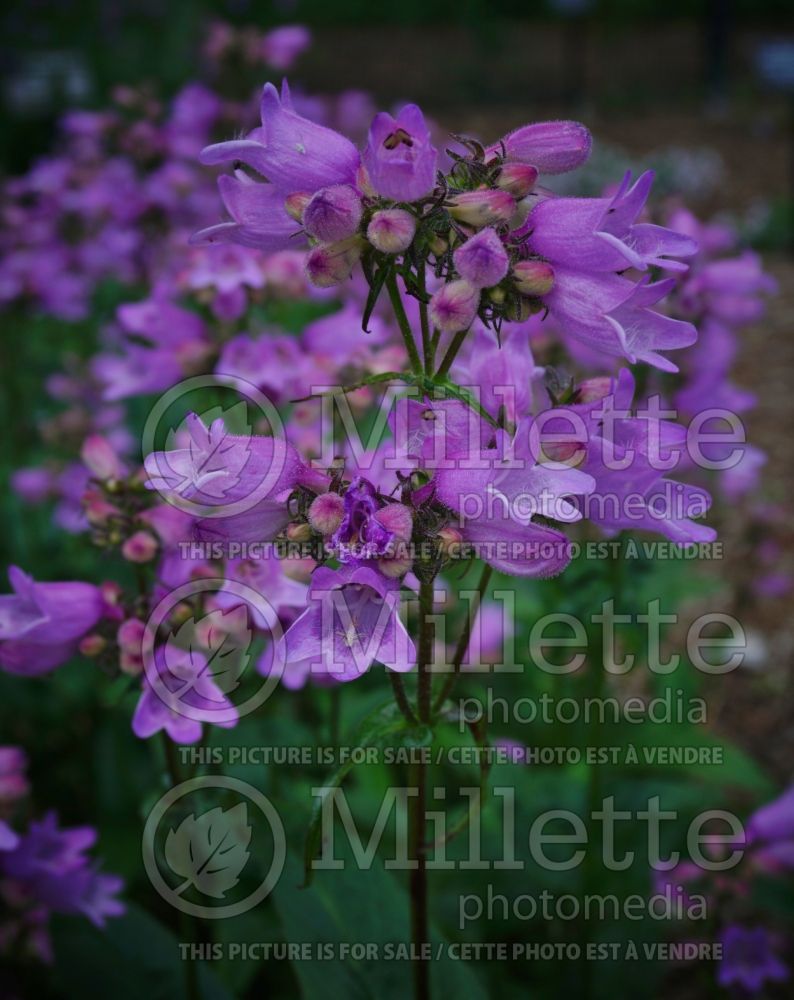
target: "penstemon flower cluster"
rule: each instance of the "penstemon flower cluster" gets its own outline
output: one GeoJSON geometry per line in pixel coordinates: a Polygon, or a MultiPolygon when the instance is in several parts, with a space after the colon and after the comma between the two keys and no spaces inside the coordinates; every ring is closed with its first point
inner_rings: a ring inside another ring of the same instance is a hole
{"type": "MultiPolygon", "coordinates": [[[[712,543],[717,532],[706,522],[714,479],[729,501],[753,487],[763,456],[745,443],[740,464],[722,461],[735,442],[694,441],[667,402],[689,419],[704,409],[743,411],[753,402],[730,383],[737,329],[760,313],[773,285],[753,255],[737,253],[733,238],[676,207],[655,223],[647,205],[654,175],[626,176],[600,198],[556,196],[544,180],[585,166],[593,143],[587,127],[572,120],[526,124],[501,137],[442,136],[415,105],[373,115],[364,94],[324,103],[291,94],[287,83],[263,88],[258,125],[243,138],[212,142],[241,128],[246,105],[192,85],[167,109],[125,92],[120,104],[141,117],[127,128],[114,116],[76,116],[66,123],[75,151],[37,166],[25,180],[8,186],[10,222],[21,225],[0,286],[3,301],[31,300],[64,320],[82,319],[96,285],[109,275],[144,295],[117,305],[94,357],[51,380],[49,392],[67,408],[42,428],[61,460],[16,472],[15,489],[29,501],[58,497],[58,521],[69,530],[85,533],[111,562],[132,570],[125,583],[39,582],[12,567],[12,594],[0,597],[0,668],[24,676],[47,674],[79,653],[126,682],[135,696],[130,725],[135,737],[188,745],[213,740],[213,727],[234,728],[245,710],[234,699],[235,680],[212,672],[218,648],[254,633],[260,642],[255,671],[294,692],[312,683],[334,691],[382,665],[405,731],[427,735],[450,718],[449,696],[467,661],[489,662],[491,640],[505,624],[490,624],[488,594],[493,572],[545,581],[566,571],[583,539],[647,530],[683,547],[712,543]],[[223,412],[189,413],[175,434],[136,460],[120,407],[195,377],[267,405],[270,427],[243,428],[223,412]],[[451,572],[479,568],[475,600],[451,649],[436,632],[451,572]],[[299,303],[309,318],[297,335],[272,319],[284,302],[299,303]],[[214,167],[226,218],[200,229],[218,210],[208,167],[214,167]],[[83,227],[78,240],[64,240],[65,219],[83,227]],[[107,154],[113,143],[136,152],[133,161],[107,154]],[[362,447],[359,428],[379,428],[362,447]]],[[[50,816],[20,837],[1,821],[0,870],[20,882],[19,843],[52,842],[76,886],[47,909],[82,912],[98,922],[119,912],[117,881],[88,867],[80,831],[60,831],[50,816]]],[[[286,69],[308,41],[298,28],[261,38],[216,25],[206,45],[219,81],[240,61],[286,69]]],[[[411,893],[415,944],[427,942],[425,807],[430,768],[419,766],[413,776],[423,792],[413,809],[411,893]]],[[[427,971],[419,969],[416,996],[427,996],[427,971]]],[[[780,978],[774,957],[766,978],[780,978]]],[[[742,979],[727,966],[725,983],[742,979]]]]}

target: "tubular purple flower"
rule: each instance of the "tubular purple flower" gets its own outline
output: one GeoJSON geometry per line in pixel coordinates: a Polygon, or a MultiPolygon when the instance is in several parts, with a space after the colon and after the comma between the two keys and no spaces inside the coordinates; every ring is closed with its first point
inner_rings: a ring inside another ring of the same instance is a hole
{"type": "Polygon", "coordinates": [[[411,670],[416,660],[415,647],[399,616],[400,586],[396,579],[388,579],[369,566],[351,563],[337,570],[321,567],[312,576],[308,606],[277,643],[274,653],[274,663],[283,666],[282,681],[288,689],[300,688],[311,678],[318,682],[353,680],[363,675],[375,661],[394,671],[403,672],[411,670]]]}
{"type": "Polygon", "coordinates": [[[378,250],[384,253],[394,254],[404,252],[412,243],[416,230],[416,221],[410,213],[402,209],[387,209],[377,211],[373,214],[367,229],[367,237],[370,243],[378,250]]]}
{"type": "Polygon", "coordinates": [[[362,159],[370,183],[375,192],[382,197],[395,201],[410,202],[423,198],[432,193],[436,178],[437,151],[432,144],[430,133],[421,110],[415,105],[406,105],[395,118],[384,111],[376,115],[370,127],[368,141],[362,159]]]}
{"type": "Polygon", "coordinates": [[[363,209],[361,198],[350,185],[333,185],[317,191],[303,210],[303,224],[308,233],[321,241],[330,243],[338,242],[354,235],[357,231],[361,220],[363,209]]]}
{"type": "Polygon", "coordinates": [[[333,184],[353,184],[360,161],[359,153],[350,141],[333,130],[317,124],[295,113],[286,81],[282,85],[281,97],[271,82],[265,85],[261,102],[261,127],[254,130],[246,139],[226,142],[206,147],[200,157],[202,164],[211,165],[239,161],[248,164],[285,195],[296,190],[314,191],[333,184]]]}
{"type": "Polygon", "coordinates": [[[234,176],[222,175],[217,181],[223,202],[233,221],[220,223],[199,231],[191,236],[190,242],[195,245],[234,243],[270,252],[290,248],[298,249],[305,245],[294,219],[286,210],[284,193],[272,185],[255,182],[240,172],[234,176]]]}
{"type": "Polygon", "coordinates": [[[504,278],[508,271],[509,259],[503,243],[492,228],[486,228],[468,240],[453,253],[455,267],[461,277],[475,287],[480,288],[490,287],[497,284],[504,278]]]}
{"type": "Polygon", "coordinates": [[[506,224],[515,214],[516,204],[514,198],[506,191],[484,189],[460,193],[451,198],[448,204],[449,213],[457,221],[475,228],[506,224]]]}
{"type": "Polygon", "coordinates": [[[443,333],[454,333],[467,329],[475,319],[480,301],[480,290],[464,280],[455,280],[444,285],[431,297],[429,308],[430,320],[435,327],[443,333]]]}
{"type": "Polygon", "coordinates": [[[504,146],[507,160],[532,164],[542,174],[557,174],[567,172],[580,166],[588,159],[593,140],[588,129],[580,123],[572,121],[557,121],[531,124],[520,127],[504,137],[501,144],[490,147],[489,154],[498,154],[504,146]]]}
{"type": "Polygon", "coordinates": [[[20,569],[13,566],[9,569],[9,578],[14,594],[0,596],[0,667],[11,673],[33,676],[52,670],[76,654],[80,638],[92,629],[103,615],[104,605],[100,589],[88,583],[76,582],[38,583],[20,569]]]}

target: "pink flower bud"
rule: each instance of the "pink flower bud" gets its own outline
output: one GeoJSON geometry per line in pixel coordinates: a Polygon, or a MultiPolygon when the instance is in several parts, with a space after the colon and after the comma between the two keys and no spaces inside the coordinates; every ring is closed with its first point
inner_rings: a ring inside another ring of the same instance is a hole
{"type": "Polygon", "coordinates": [[[362,248],[361,243],[357,237],[353,237],[348,240],[328,245],[315,247],[307,255],[305,265],[307,274],[311,282],[318,287],[332,287],[342,283],[350,277],[353,269],[361,255],[362,248]]]}
{"type": "Polygon", "coordinates": [[[378,211],[374,213],[367,229],[367,236],[371,244],[378,250],[385,253],[396,254],[404,251],[410,246],[416,231],[416,221],[410,213],[401,209],[389,209],[378,211]]]}
{"type": "Polygon", "coordinates": [[[579,383],[575,392],[573,401],[577,404],[583,404],[597,402],[604,398],[612,392],[613,388],[613,379],[608,376],[602,376],[586,379],[579,383]]]}
{"type": "Polygon", "coordinates": [[[113,517],[121,513],[118,508],[106,500],[100,492],[90,488],[82,495],[82,505],[88,521],[92,526],[97,527],[103,526],[113,517]]]}
{"type": "Polygon", "coordinates": [[[513,276],[517,289],[522,295],[531,296],[543,296],[550,292],[554,283],[554,271],[550,264],[540,261],[521,261],[513,267],[513,276]]]}
{"type": "Polygon", "coordinates": [[[107,641],[100,635],[95,633],[84,636],[80,641],[78,648],[80,653],[84,656],[93,658],[97,656],[107,647],[107,641]]]}
{"type": "Polygon", "coordinates": [[[499,190],[488,190],[484,189],[460,193],[452,198],[448,207],[451,216],[463,224],[478,228],[506,223],[513,216],[515,209],[515,200],[508,192],[499,190]]]}
{"type": "Polygon", "coordinates": [[[453,259],[456,268],[461,277],[477,288],[494,286],[506,276],[509,265],[509,258],[502,242],[492,228],[486,228],[468,240],[454,252],[453,259]]]}
{"type": "Polygon", "coordinates": [[[119,627],[116,636],[117,643],[122,650],[131,653],[141,654],[142,643],[145,632],[145,626],[144,622],[136,618],[129,618],[123,622],[119,627]]]}
{"type": "Polygon", "coordinates": [[[350,185],[340,184],[322,188],[313,196],[303,211],[303,225],[309,234],[324,242],[338,242],[354,235],[357,231],[361,220],[363,208],[360,197],[350,185]]]}
{"type": "Polygon", "coordinates": [[[125,468],[107,439],[98,434],[91,434],[85,440],[81,449],[81,459],[97,479],[102,480],[121,479],[125,474],[125,468]]]}
{"type": "Polygon", "coordinates": [[[105,581],[100,586],[100,590],[103,602],[110,608],[115,608],[120,605],[123,597],[123,591],[119,584],[112,581],[105,581]]]}
{"type": "Polygon", "coordinates": [[[456,280],[442,286],[431,298],[429,311],[432,324],[443,333],[453,333],[467,329],[474,320],[479,306],[480,290],[464,280],[456,280]]]}
{"type": "Polygon", "coordinates": [[[448,524],[438,532],[438,539],[441,552],[448,558],[458,558],[461,553],[462,535],[460,531],[448,524]]]}
{"type": "Polygon", "coordinates": [[[131,562],[138,563],[145,563],[151,561],[158,552],[158,542],[148,531],[137,531],[123,543],[121,551],[124,558],[131,562]]]}
{"type": "Polygon", "coordinates": [[[500,170],[496,183],[498,188],[507,192],[517,199],[522,199],[532,191],[537,180],[538,172],[533,165],[521,163],[505,163],[500,170]]]}
{"type": "Polygon", "coordinates": [[[409,554],[405,543],[401,543],[395,555],[382,558],[378,561],[378,568],[383,575],[391,579],[395,579],[404,575],[412,568],[413,560],[409,554]]]}
{"type": "Polygon", "coordinates": [[[286,536],[289,541],[297,543],[301,543],[309,541],[312,535],[312,531],[310,525],[304,522],[300,523],[289,523],[286,528],[286,536]]]}
{"type": "Polygon", "coordinates": [[[312,199],[312,195],[307,192],[296,192],[291,194],[285,199],[284,206],[285,210],[289,216],[299,222],[303,221],[304,211],[312,199]]]}
{"type": "Polygon", "coordinates": [[[410,540],[413,530],[413,518],[410,508],[403,504],[395,502],[388,504],[375,512],[375,519],[398,538],[406,542],[410,540]]]}
{"type": "Polygon", "coordinates": [[[316,565],[315,561],[309,558],[300,558],[288,556],[281,561],[281,566],[283,574],[289,579],[302,583],[310,583],[312,572],[316,565]]]}
{"type": "Polygon", "coordinates": [[[324,537],[332,535],[339,527],[343,519],[344,513],[344,498],[337,493],[329,492],[317,496],[310,506],[308,517],[311,527],[317,532],[324,537]]]}
{"type": "Polygon", "coordinates": [[[120,653],[119,662],[120,670],[125,674],[131,676],[137,676],[141,674],[143,670],[143,659],[140,653],[136,654],[122,650],[120,653]]]}

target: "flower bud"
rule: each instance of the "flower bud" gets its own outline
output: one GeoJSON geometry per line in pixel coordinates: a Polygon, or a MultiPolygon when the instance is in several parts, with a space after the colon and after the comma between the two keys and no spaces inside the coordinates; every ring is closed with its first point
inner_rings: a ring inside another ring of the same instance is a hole
{"type": "Polygon", "coordinates": [[[125,467],[106,438],[98,434],[91,434],[85,440],[81,449],[81,459],[97,479],[102,480],[121,479],[125,474],[125,467]]]}
{"type": "Polygon", "coordinates": [[[593,139],[586,127],[577,122],[569,121],[532,123],[516,129],[501,141],[508,159],[532,164],[543,174],[556,174],[569,171],[579,166],[588,159],[593,139]]]}
{"type": "Polygon", "coordinates": [[[107,642],[105,638],[98,634],[94,633],[85,636],[80,640],[78,648],[80,653],[84,656],[93,658],[99,655],[107,646],[107,642]]]}
{"type": "Polygon", "coordinates": [[[303,224],[308,233],[321,241],[331,243],[340,241],[352,236],[357,232],[361,220],[363,208],[360,197],[350,185],[340,184],[321,188],[311,199],[303,211],[303,224]]]}
{"type": "Polygon", "coordinates": [[[103,602],[108,606],[112,608],[118,607],[122,603],[123,591],[119,584],[112,581],[105,581],[100,586],[100,590],[103,602]]]}
{"type": "Polygon", "coordinates": [[[141,674],[143,670],[143,659],[140,653],[135,653],[122,650],[120,653],[119,662],[120,670],[125,674],[131,676],[137,676],[141,674]]]}
{"type": "Polygon", "coordinates": [[[515,162],[517,163],[505,163],[502,167],[495,183],[499,189],[506,191],[517,199],[522,199],[532,191],[537,180],[538,172],[534,166],[528,164],[515,162]]]}
{"type": "Polygon", "coordinates": [[[89,489],[83,494],[82,503],[87,520],[94,527],[100,527],[104,525],[112,518],[122,513],[117,507],[107,501],[97,490],[89,489]]]}
{"type": "Polygon", "coordinates": [[[492,228],[485,228],[468,240],[453,253],[454,264],[460,276],[476,288],[491,287],[501,281],[507,273],[509,265],[509,258],[502,242],[492,228]]]}
{"type": "Polygon", "coordinates": [[[523,295],[530,296],[544,296],[550,292],[554,283],[554,269],[547,263],[536,260],[518,262],[513,269],[513,276],[517,290],[523,295]]]}
{"type": "Polygon", "coordinates": [[[309,523],[314,530],[324,537],[331,535],[339,528],[344,516],[344,498],[337,493],[329,492],[317,496],[309,508],[309,523]]]}
{"type": "Polygon", "coordinates": [[[375,519],[398,538],[405,542],[410,540],[413,530],[413,518],[410,508],[403,504],[395,502],[388,504],[375,512],[375,519]]]}
{"type": "Polygon", "coordinates": [[[361,241],[357,237],[353,237],[348,240],[333,244],[315,247],[307,255],[305,265],[307,274],[311,282],[318,287],[332,287],[342,283],[349,278],[355,265],[361,256],[362,248],[361,241]]]}
{"type": "Polygon", "coordinates": [[[448,206],[449,214],[459,222],[477,228],[501,224],[507,222],[515,212],[515,202],[512,196],[505,191],[483,189],[459,194],[453,197],[448,206]]]}
{"type": "Polygon", "coordinates": [[[461,544],[463,540],[461,532],[452,526],[448,525],[440,529],[437,536],[441,553],[448,558],[458,558],[461,553],[461,544]]]}
{"type": "Polygon", "coordinates": [[[158,552],[158,543],[154,536],[146,531],[137,531],[123,543],[121,550],[123,557],[130,562],[139,563],[145,563],[151,561],[158,552]]]}
{"type": "Polygon", "coordinates": [[[285,199],[284,208],[288,215],[300,224],[303,220],[303,215],[307,206],[312,199],[312,194],[305,192],[296,192],[291,194],[285,199]]]}
{"type": "Polygon", "coordinates": [[[577,387],[572,401],[577,404],[585,404],[599,401],[609,395],[613,390],[613,379],[608,376],[601,376],[583,380],[577,387]]]}
{"type": "Polygon", "coordinates": [[[428,244],[429,249],[434,255],[439,256],[443,255],[449,248],[449,242],[436,233],[429,239],[428,244]]]}
{"type": "Polygon", "coordinates": [[[378,250],[385,253],[396,254],[404,251],[410,246],[416,231],[416,221],[410,213],[402,209],[385,209],[374,213],[367,229],[367,236],[371,244],[378,250]]]}
{"type": "Polygon", "coordinates": [[[293,522],[287,525],[285,534],[290,542],[301,543],[309,541],[312,536],[312,530],[309,524],[293,522]]]}
{"type": "MultiPolygon", "coordinates": [[[[177,604],[170,612],[168,618],[169,624],[173,627],[178,627],[191,619],[194,613],[193,609],[189,603],[182,601],[177,604]]],[[[195,570],[191,572],[191,579],[195,579],[200,578],[195,570]]],[[[204,574],[208,578],[214,578],[216,574],[213,569],[210,574],[204,574]]]]}
{"type": "Polygon", "coordinates": [[[403,543],[395,555],[391,556],[386,556],[378,561],[378,568],[382,574],[391,579],[395,579],[401,577],[411,569],[413,564],[413,560],[409,554],[407,547],[403,543]]]}
{"type": "Polygon", "coordinates": [[[454,333],[467,329],[476,317],[480,299],[480,290],[464,280],[455,280],[444,285],[432,296],[429,307],[430,320],[441,333],[454,333]]]}
{"type": "Polygon", "coordinates": [[[281,568],[284,575],[289,579],[302,583],[310,583],[312,572],[316,565],[315,560],[308,558],[301,558],[288,556],[281,560],[281,568]]]}

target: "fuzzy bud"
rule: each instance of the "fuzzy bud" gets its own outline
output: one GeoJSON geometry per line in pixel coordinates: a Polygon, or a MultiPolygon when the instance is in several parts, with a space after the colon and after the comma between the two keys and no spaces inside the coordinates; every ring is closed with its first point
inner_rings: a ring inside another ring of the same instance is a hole
{"type": "Polygon", "coordinates": [[[96,479],[103,480],[110,480],[123,478],[125,474],[125,469],[110,443],[100,434],[91,434],[85,440],[81,449],[81,458],[96,479]]]}
{"type": "Polygon", "coordinates": [[[513,276],[517,290],[524,296],[544,296],[550,292],[554,283],[554,271],[550,264],[540,261],[534,260],[532,261],[520,261],[513,267],[513,276]]]}
{"type": "Polygon", "coordinates": [[[349,278],[355,265],[361,256],[362,248],[360,240],[355,236],[348,240],[333,244],[315,247],[307,255],[305,265],[307,274],[311,282],[318,287],[333,287],[340,284],[349,278]]]}
{"type": "Polygon", "coordinates": [[[329,492],[317,496],[309,508],[309,523],[314,530],[324,537],[331,536],[339,527],[344,517],[344,498],[337,493],[329,492]]]}
{"type": "Polygon", "coordinates": [[[428,240],[428,246],[432,253],[437,256],[443,255],[449,248],[449,242],[437,234],[435,234],[428,240]]]}
{"type": "Polygon", "coordinates": [[[573,402],[577,404],[584,404],[597,402],[609,395],[613,390],[613,379],[608,376],[601,376],[583,380],[577,387],[574,395],[573,402]]]}
{"type": "Polygon", "coordinates": [[[498,188],[507,192],[517,199],[522,199],[532,191],[537,180],[538,172],[534,166],[528,164],[515,162],[517,163],[505,163],[502,167],[497,178],[496,184],[498,188]]]}
{"type": "Polygon", "coordinates": [[[136,618],[129,618],[120,625],[117,632],[117,642],[120,648],[129,653],[136,653],[140,655],[144,636],[146,628],[144,622],[136,618]]]}
{"type": "Polygon", "coordinates": [[[296,192],[289,195],[285,200],[284,207],[287,214],[297,222],[302,223],[304,211],[312,199],[312,194],[305,192],[296,192]]]}
{"type": "Polygon", "coordinates": [[[401,577],[411,569],[413,564],[413,560],[409,554],[406,546],[402,544],[395,555],[383,558],[378,561],[378,568],[383,575],[391,579],[395,579],[401,577]]]}
{"type": "Polygon", "coordinates": [[[405,251],[412,243],[416,230],[416,221],[410,213],[402,209],[385,209],[374,213],[367,229],[367,236],[371,244],[378,250],[385,253],[394,254],[405,251]]]}
{"type": "Polygon", "coordinates": [[[454,333],[467,329],[476,317],[480,299],[480,290],[464,280],[455,280],[444,285],[432,296],[429,308],[431,322],[442,333],[454,333]]]}
{"type": "Polygon", "coordinates": [[[321,241],[332,243],[347,239],[356,233],[361,221],[363,207],[360,197],[350,185],[340,184],[322,188],[313,196],[303,211],[303,225],[308,233],[321,241]]]}
{"type": "Polygon", "coordinates": [[[375,512],[375,519],[397,538],[405,542],[410,540],[413,530],[413,518],[410,508],[403,504],[395,502],[389,504],[375,512]]]}
{"type": "Polygon", "coordinates": [[[85,636],[80,640],[78,648],[80,653],[84,656],[92,658],[101,654],[107,645],[106,639],[98,634],[94,633],[85,636]]]}
{"type": "Polygon", "coordinates": [[[127,560],[134,563],[145,563],[151,561],[158,552],[158,543],[154,536],[146,531],[137,531],[123,543],[121,550],[123,557],[127,560]]]}
{"type": "Polygon", "coordinates": [[[290,542],[301,543],[309,541],[312,536],[312,530],[309,524],[294,522],[287,525],[286,530],[286,537],[290,542]]]}
{"type": "Polygon", "coordinates": [[[505,191],[485,189],[460,193],[452,198],[448,207],[450,215],[459,222],[477,228],[506,223],[513,216],[515,209],[515,201],[511,195],[505,191]]]}
{"type": "Polygon", "coordinates": [[[468,240],[453,253],[454,264],[460,276],[476,288],[490,287],[499,283],[507,273],[509,265],[509,258],[502,242],[492,228],[485,228],[468,240]]]}
{"type": "Polygon", "coordinates": [[[441,553],[448,558],[456,558],[460,556],[461,548],[461,544],[463,539],[460,531],[450,525],[447,525],[439,531],[437,536],[441,553]]]}

